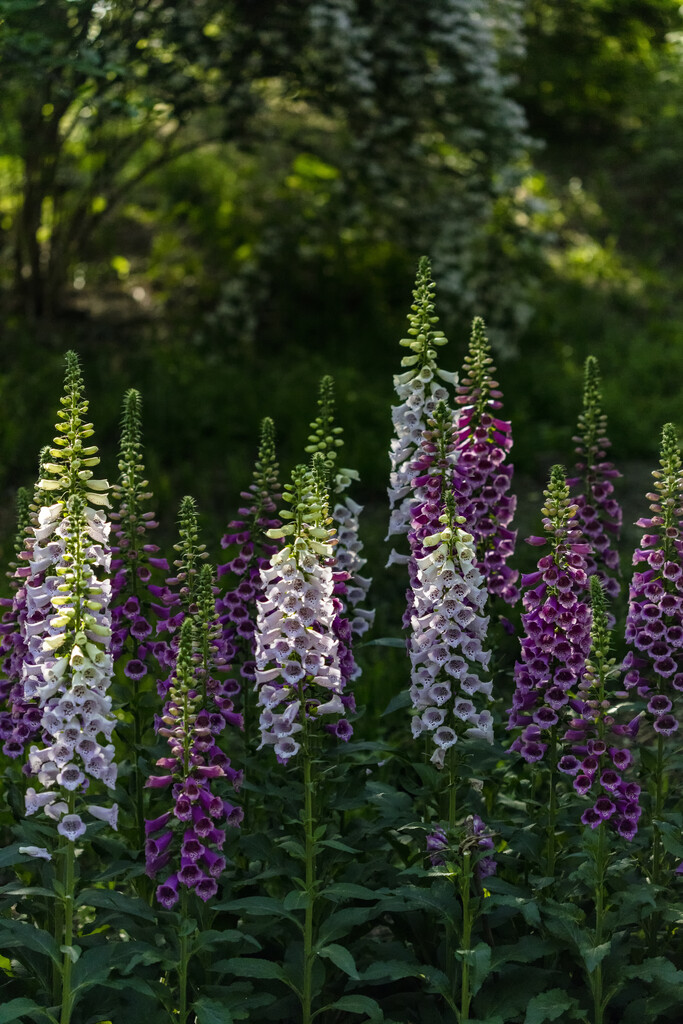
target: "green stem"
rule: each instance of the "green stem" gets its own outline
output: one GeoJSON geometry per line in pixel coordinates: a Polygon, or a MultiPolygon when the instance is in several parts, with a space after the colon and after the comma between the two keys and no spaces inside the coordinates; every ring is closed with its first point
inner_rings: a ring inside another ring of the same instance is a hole
{"type": "MultiPolygon", "coordinates": [[[[601,946],[603,939],[604,910],[605,900],[605,884],[604,886],[606,864],[605,859],[605,827],[604,823],[598,826],[598,846],[595,863],[596,869],[595,908],[595,947],[601,946]]],[[[599,962],[589,977],[589,981],[592,989],[594,1008],[594,1024],[603,1024],[603,987],[602,962],[599,962]]]]}
{"type": "MultiPolygon", "coordinates": [[[[64,891],[63,904],[64,908],[63,929],[60,944],[66,948],[63,955],[62,974],[61,1011],[60,1024],[70,1024],[73,1004],[73,995],[71,991],[71,983],[72,959],[70,954],[73,943],[73,919],[75,888],[75,845],[73,841],[67,841],[64,853],[64,891]]],[[[73,792],[69,796],[69,813],[74,814],[75,799],[73,792]]]]}
{"type": "Polygon", "coordinates": [[[557,777],[557,726],[553,726],[551,730],[549,768],[550,773],[549,782],[548,817],[546,833],[547,837],[547,847],[546,876],[550,878],[554,877],[556,854],[556,838],[555,834],[556,828],[557,806],[556,781],[557,777]]]}
{"type": "MultiPolygon", "coordinates": [[[[661,819],[663,810],[663,790],[664,786],[663,755],[663,736],[659,733],[657,744],[657,757],[655,773],[655,798],[653,812],[652,864],[650,878],[651,884],[655,887],[660,885],[662,852],[661,836],[658,823],[661,819]]],[[[649,924],[649,948],[651,957],[657,955],[657,941],[661,916],[658,912],[652,915],[649,924]]]]}
{"type": "Polygon", "coordinates": [[[313,785],[310,754],[306,734],[306,727],[304,727],[303,769],[304,773],[304,819],[305,849],[305,889],[307,900],[305,911],[304,932],[302,1012],[302,1024],[309,1024],[312,1020],[312,970],[314,957],[313,950],[313,921],[315,890],[315,864],[313,802],[313,785]]]}
{"type": "Polygon", "coordinates": [[[462,925],[462,936],[461,947],[463,954],[461,980],[461,1000],[460,1017],[461,1021],[468,1020],[471,998],[469,973],[470,967],[467,954],[471,947],[472,918],[470,904],[470,891],[472,875],[471,862],[471,854],[467,850],[463,854],[463,867],[460,884],[463,920],[462,925]]]}
{"type": "MultiPolygon", "coordinates": [[[[455,748],[450,747],[447,754],[448,776],[448,820],[447,839],[449,846],[453,841],[455,830],[457,806],[457,754],[455,748]]],[[[446,925],[446,972],[450,979],[451,997],[455,1006],[457,990],[456,952],[457,946],[456,925],[449,917],[446,925]]]]}
{"type": "Polygon", "coordinates": [[[187,932],[187,889],[183,885],[181,896],[181,911],[180,957],[178,968],[179,998],[179,1024],[187,1024],[188,1013],[187,1002],[187,986],[188,966],[190,957],[189,944],[189,936],[187,932]]]}

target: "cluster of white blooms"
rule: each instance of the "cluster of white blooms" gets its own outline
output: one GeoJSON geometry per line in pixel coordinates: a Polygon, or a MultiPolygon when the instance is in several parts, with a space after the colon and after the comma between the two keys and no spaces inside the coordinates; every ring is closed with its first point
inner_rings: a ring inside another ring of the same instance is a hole
{"type": "Polygon", "coordinates": [[[278,761],[284,763],[301,748],[294,736],[302,730],[304,717],[318,719],[323,716],[343,714],[342,694],[343,682],[338,662],[338,642],[331,631],[335,612],[333,601],[333,572],[308,547],[304,538],[299,538],[272,557],[270,565],[260,572],[266,595],[258,607],[256,652],[258,701],[263,710],[260,717],[261,745],[273,745],[278,761]]]}
{"type": "MultiPolygon", "coordinates": [[[[113,790],[117,773],[111,736],[116,720],[111,711],[111,698],[106,694],[112,677],[112,660],[108,650],[111,634],[109,607],[111,586],[109,578],[99,579],[95,570],[109,570],[110,554],[107,546],[110,527],[103,514],[85,506],[78,496],[65,505],[62,500],[39,510],[30,564],[32,580],[27,584],[26,655],[23,671],[24,699],[36,702],[43,712],[41,722],[46,745],[30,747],[28,762],[29,774],[37,778],[41,791],[29,786],[26,795],[26,812],[30,815],[40,809],[58,823],[58,832],[73,841],[84,834],[86,826],[68,794],[84,793],[89,787],[88,775],[113,790]]],[[[88,806],[89,814],[116,827],[117,807],[88,806]]]]}
{"type": "MultiPolygon", "coordinates": [[[[436,364],[436,348],[448,343],[442,332],[432,328],[439,318],[434,315],[434,288],[429,261],[424,256],[419,263],[412,313],[408,315],[410,337],[400,341],[401,346],[410,348],[410,354],[401,359],[401,366],[410,368],[394,376],[394,386],[400,402],[391,408],[395,435],[390,444],[390,481],[388,492],[391,513],[387,537],[408,533],[411,525],[411,511],[419,498],[413,485],[415,473],[412,465],[421,445],[423,433],[439,402],[448,400],[448,392],[440,381],[452,384],[457,383],[457,374],[439,369],[436,364]]],[[[392,550],[387,564],[408,563],[408,556],[392,550]]]]}
{"type": "Polygon", "coordinates": [[[481,679],[479,669],[487,670],[490,654],[483,646],[489,619],[482,612],[487,596],[483,578],[476,566],[476,553],[472,536],[454,524],[448,525],[449,515],[445,513],[440,520],[445,526],[443,530],[424,539],[423,546],[434,549],[417,560],[417,578],[413,582],[414,608],[411,620],[412,630],[409,646],[411,665],[412,733],[415,738],[426,732],[431,734],[436,748],[430,761],[443,768],[445,753],[462,735],[493,741],[493,719],[490,711],[481,708],[481,702],[491,700],[492,683],[481,679]]]}

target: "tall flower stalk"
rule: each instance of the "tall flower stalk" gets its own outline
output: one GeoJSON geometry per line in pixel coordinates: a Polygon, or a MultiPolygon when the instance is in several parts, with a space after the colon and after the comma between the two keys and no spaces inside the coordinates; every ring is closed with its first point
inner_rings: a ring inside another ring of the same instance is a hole
{"type": "Polygon", "coordinates": [[[456,423],[457,462],[454,469],[453,484],[456,496],[458,512],[463,515],[476,544],[478,568],[485,578],[488,594],[502,598],[509,605],[516,604],[519,594],[516,584],[518,572],[507,565],[507,560],[514,554],[516,531],[510,529],[516,506],[516,497],[509,494],[514,467],[504,464],[512,446],[511,423],[499,417],[502,395],[497,381],[492,378],[495,371],[483,320],[477,316],[473,321],[469,352],[465,359],[455,401],[459,408],[456,423]]]}
{"type": "MultiPolygon", "coordinates": [[[[226,563],[217,567],[218,578],[230,573],[239,580],[218,601],[219,620],[223,631],[223,651],[231,676],[232,695],[236,698],[242,689],[241,707],[244,721],[245,744],[248,755],[256,748],[258,727],[258,711],[254,700],[256,613],[257,605],[263,594],[260,573],[279,546],[267,539],[266,531],[281,526],[276,514],[276,503],[280,500],[281,490],[275,444],[275,431],[272,419],[267,417],[262,420],[258,452],[251,485],[240,495],[246,504],[237,511],[240,518],[231,521],[221,541],[222,547],[232,549],[233,557],[226,563]],[[244,683],[244,690],[236,677],[238,672],[244,683]]],[[[250,796],[247,789],[244,801],[250,796]]]]}
{"type": "Polygon", "coordinates": [[[541,762],[548,753],[548,762],[547,875],[553,877],[556,856],[555,835],[557,804],[556,784],[559,749],[558,740],[563,717],[583,706],[579,696],[578,686],[590,648],[590,609],[585,599],[588,578],[585,567],[585,559],[589,549],[573,522],[578,509],[570,500],[563,466],[553,466],[548,486],[544,492],[543,523],[547,537],[530,537],[527,542],[541,546],[549,544],[551,550],[539,559],[537,571],[521,578],[524,587],[522,624],[525,634],[521,641],[521,660],[515,663],[515,689],[508,719],[508,729],[522,730],[510,746],[529,763],[541,762]]]}
{"type": "MultiPolygon", "coordinates": [[[[422,257],[419,262],[409,321],[408,338],[401,339],[400,345],[411,350],[400,362],[405,371],[394,376],[394,386],[400,402],[391,408],[395,434],[390,447],[391,472],[388,491],[390,506],[390,521],[386,539],[408,533],[410,529],[412,507],[415,501],[413,486],[413,463],[420,445],[423,431],[438,402],[448,400],[448,392],[443,383],[453,384],[457,382],[456,374],[440,369],[437,364],[437,350],[448,342],[444,334],[435,327],[439,318],[435,314],[434,292],[435,286],[431,274],[431,266],[427,257],[422,257]]],[[[408,562],[410,556],[392,550],[388,564],[408,562]]]]}
{"type": "Polygon", "coordinates": [[[592,549],[586,560],[586,568],[589,576],[597,573],[608,596],[615,599],[619,592],[619,556],[615,546],[619,538],[622,520],[622,509],[615,498],[612,480],[621,475],[611,462],[606,460],[606,453],[611,443],[607,436],[607,418],[602,409],[601,381],[598,362],[594,355],[586,358],[584,377],[583,409],[578,420],[578,433],[573,439],[577,445],[576,451],[579,457],[575,467],[578,476],[568,480],[569,487],[577,493],[573,500],[578,507],[576,522],[592,549]]]}
{"type": "MultiPolygon", "coordinates": [[[[107,693],[113,672],[109,648],[111,636],[110,581],[104,574],[110,569],[109,525],[99,507],[108,506],[107,481],[94,478],[93,469],[98,463],[97,447],[88,443],[94,430],[86,420],[88,404],[83,397],[83,383],[77,356],[71,352],[66,355],[65,384],[50,461],[44,461],[39,486],[54,502],[39,509],[31,552],[31,574],[41,574],[42,582],[30,588],[27,645],[29,657],[24,667],[24,692],[26,700],[35,700],[41,709],[44,746],[31,746],[27,774],[36,777],[39,789],[29,786],[25,797],[27,814],[41,812],[56,824],[60,840],[58,855],[62,913],[56,920],[58,945],[65,950],[61,973],[61,1024],[69,1024],[74,1002],[71,980],[75,886],[75,843],[87,833],[87,817],[117,827],[117,806],[102,807],[89,789],[95,781],[113,790],[117,773],[111,736],[116,722],[107,693]]],[[[51,858],[50,851],[31,849],[32,854],[51,858]]]]}
{"type": "MultiPolygon", "coordinates": [[[[663,854],[661,837],[666,771],[665,747],[672,745],[671,737],[679,730],[678,692],[683,691],[683,473],[680,449],[674,424],[666,424],[663,428],[660,457],[660,469],[653,472],[655,490],[647,494],[652,515],[638,519],[637,525],[646,530],[633,557],[633,564],[643,568],[634,573],[629,590],[629,602],[625,638],[631,649],[624,660],[626,693],[639,696],[646,703],[646,710],[657,740],[654,770],[648,774],[654,834],[649,878],[655,887],[663,882],[663,854]]],[[[650,930],[651,951],[655,951],[657,922],[655,915],[650,930]]]]}
{"type": "Polygon", "coordinates": [[[112,497],[117,510],[110,514],[114,544],[112,548],[112,657],[123,664],[123,672],[127,681],[126,704],[133,718],[133,756],[135,821],[139,846],[144,848],[144,773],[139,765],[144,753],[143,739],[151,730],[151,716],[145,709],[142,697],[145,679],[150,674],[150,656],[155,625],[148,586],[154,569],[169,570],[167,559],[157,557],[159,549],[146,535],[159,526],[154,513],[146,508],[152,497],[146,477],[143,456],[141,414],[142,406],[140,394],[133,388],[124,395],[118,467],[119,473],[118,481],[112,488],[112,497]]]}
{"type": "Polygon", "coordinates": [[[315,452],[312,467],[297,466],[283,496],[289,507],[280,514],[286,525],[270,533],[275,539],[286,538],[286,545],[272,557],[270,567],[261,571],[266,597],[259,605],[257,625],[257,688],[261,713],[262,745],[272,745],[278,762],[287,764],[295,755],[301,762],[304,793],[303,824],[305,872],[303,883],[306,900],[304,915],[303,985],[299,994],[303,1024],[310,1024],[313,1019],[314,912],[317,893],[316,868],[315,749],[325,731],[332,731],[337,737],[347,740],[352,728],[344,717],[345,709],[342,699],[344,680],[339,664],[339,643],[333,627],[335,618],[332,529],[329,513],[324,454],[315,452]],[[325,728],[328,718],[335,719],[330,730],[325,728]]]}

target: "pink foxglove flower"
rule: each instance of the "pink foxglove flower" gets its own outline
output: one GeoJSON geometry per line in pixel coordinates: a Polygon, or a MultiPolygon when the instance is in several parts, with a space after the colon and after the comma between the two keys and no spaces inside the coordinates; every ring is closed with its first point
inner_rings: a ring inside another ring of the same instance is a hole
{"type": "MultiPolygon", "coordinates": [[[[91,469],[99,463],[96,446],[86,444],[94,430],[84,419],[87,412],[78,360],[73,353],[68,353],[64,396],[50,461],[44,461],[39,487],[55,501],[40,508],[33,531],[30,565],[33,578],[40,572],[43,582],[32,587],[28,597],[30,610],[25,623],[27,654],[23,675],[25,699],[36,702],[41,709],[44,746],[32,745],[28,759],[28,774],[37,778],[38,790],[30,786],[26,794],[27,815],[39,811],[56,822],[59,833],[74,842],[86,832],[82,794],[88,788],[88,805],[92,807],[96,781],[113,790],[117,774],[112,733],[116,723],[107,691],[112,677],[110,600],[111,586],[107,574],[110,568],[109,525],[103,513],[91,506],[108,506],[107,481],[95,479],[91,469]]],[[[109,818],[115,828],[115,815],[109,818]]]]}
{"type": "Polygon", "coordinates": [[[572,523],[579,508],[570,502],[563,467],[554,465],[545,494],[543,523],[549,538],[531,537],[528,542],[538,545],[550,544],[550,550],[539,559],[537,571],[526,575],[521,581],[524,587],[522,624],[526,635],[521,639],[521,660],[515,664],[515,688],[507,729],[522,730],[510,746],[529,762],[542,760],[547,749],[546,737],[568,713],[582,707],[577,688],[590,648],[590,609],[585,599],[588,582],[585,560],[590,549],[572,523]]]}
{"type": "Polygon", "coordinates": [[[500,418],[501,398],[498,382],[492,376],[495,372],[483,320],[478,317],[473,320],[470,348],[464,363],[460,384],[456,389],[459,409],[456,423],[457,457],[453,479],[457,510],[464,518],[476,544],[478,566],[485,578],[489,594],[500,597],[510,605],[515,604],[519,595],[516,582],[519,573],[506,564],[514,552],[517,532],[509,528],[516,508],[516,497],[509,494],[513,470],[512,464],[506,465],[506,459],[512,446],[511,423],[500,418]]]}
{"type": "Polygon", "coordinates": [[[627,776],[633,759],[631,752],[624,744],[623,737],[629,730],[616,722],[612,711],[606,686],[615,673],[608,659],[610,638],[605,600],[599,576],[595,573],[590,580],[592,615],[591,637],[592,650],[579,686],[583,700],[574,702],[574,714],[563,737],[563,749],[570,751],[561,755],[557,766],[559,771],[573,778],[574,789],[581,796],[593,801],[584,811],[581,819],[584,824],[594,829],[606,822],[628,841],[635,836],[641,811],[639,803],[640,786],[627,776]]]}
{"type": "Polygon", "coordinates": [[[629,590],[629,602],[626,629],[626,641],[632,647],[623,664],[627,691],[634,691],[645,700],[654,730],[662,737],[669,737],[678,731],[680,710],[676,707],[677,695],[683,688],[683,474],[679,444],[673,424],[666,424],[663,429],[659,471],[654,472],[654,491],[648,494],[652,516],[640,518],[637,524],[646,531],[633,557],[634,566],[641,567],[634,573],[629,590]]]}
{"type": "MultiPolygon", "coordinates": [[[[424,256],[419,261],[412,311],[408,316],[410,326],[408,330],[409,337],[399,343],[411,351],[400,361],[405,370],[394,377],[394,385],[400,403],[392,407],[392,419],[396,433],[390,448],[391,471],[388,492],[391,511],[387,539],[410,531],[412,506],[415,502],[413,487],[413,466],[428,419],[433,415],[437,403],[449,399],[444,383],[453,384],[457,382],[456,374],[438,368],[436,360],[437,348],[448,343],[443,334],[433,326],[439,321],[434,312],[434,286],[429,260],[424,256]]],[[[405,564],[410,556],[392,551],[388,564],[397,563],[405,564]]]]}
{"type": "Polygon", "coordinates": [[[344,681],[339,663],[339,643],[333,628],[335,616],[332,534],[329,524],[323,458],[319,453],[314,456],[314,469],[297,466],[283,496],[292,509],[281,513],[286,525],[269,533],[275,539],[286,538],[288,543],[271,558],[270,565],[260,572],[266,595],[258,606],[256,653],[258,702],[261,708],[261,746],[271,745],[279,763],[286,763],[300,751],[301,732],[315,727],[315,723],[332,724],[335,735],[346,741],[353,730],[346,719],[343,699],[344,681]]]}
{"type": "Polygon", "coordinates": [[[610,442],[606,434],[606,417],[601,409],[601,385],[598,363],[594,356],[588,356],[585,366],[583,410],[579,417],[578,434],[573,439],[577,445],[576,451],[579,457],[576,466],[577,476],[567,481],[572,491],[579,492],[573,500],[578,507],[576,519],[577,526],[592,547],[586,561],[586,570],[590,576],[597,573],[608,596],[615,599],[619,592],[619,557],[615,545],[619,538],[622,519],[621,507],[613,495],[614,489],[612,481],[621,475],[605,457],[610,442]]]}

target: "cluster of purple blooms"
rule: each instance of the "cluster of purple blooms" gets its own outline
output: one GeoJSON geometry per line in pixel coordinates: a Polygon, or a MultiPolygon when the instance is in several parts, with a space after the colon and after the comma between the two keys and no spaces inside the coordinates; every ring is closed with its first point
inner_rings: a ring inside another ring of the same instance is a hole
{"type": "MultiPolygon", "coordinates": [[[[477,851],[495,851],[494,841],[480,815],[469,815],[465,822],[466,832],[466,842],[469,846],[473,840],[477,851]]],[[[439,827],[426,836],[426,847],[432,867],[445,866],[447,861],[445,855],[449,848],[449,842],[446,832],[443,828],[439,827]]],[[[497,865],[494,857],[479,855],[474,869],[477,879],[481,881],[496,874],[497,865]]]]}
{"type": "Polygon", "coordinates": [[[577,476],[567,480],[570,489],[580,490],[573,500],[577,507],[576,524],[592,548],[586,557],[586,570],[589,576],[597,574],[609,598],[617,598],[620,588],[617,576],[619,572],[619,555],[613,544],[619,537],[622,521],[622,510],[614,495],[613,480],[621,476],[611,461],[606,461],[606,452],[611,443],[606,435],[606,417],[600,410],[600,381],[597,360],[592,355],[586,359],[583,412],[579,416],[578,433],[573,439],[577,445],[576,451],[579,457],[575,467],[577,476]]]}
{"type": "MultiPolygon", "coordinates": [[[[581,710],[582,706],[576,691],[590,650],[591,611],[585,599],[587,586],[586,557],[590,549],[572,523],[577,510],[575,505],[570,505],[563,467],[555,466],[551,472],[550,483],[546,491],[543,524],[550,538],[551,551],[539,558],[537,571],[522,577],[524,587],[522,623],[525,635],[521,642],[521,660],[515,663],[515,690],[509,715],[508,729],[522,729],[511,745],[528,762],[540,761],[544,756],[549,744],[542,739],[547,732],[560,724],[560,716],[581,710]]],[[[530,537],[530,544],[545,545],[548,541],[545,537],[530,537]]]]}
{"type": "Polygon", "coordinates": [[[502,408],[502,394],[496,381],[492,379],[493,367],[483,321],[478,317],[473,320],[470,349],[464,363],[460,384],[456,388],[456,403],[459,407],[456,423],[456,458],[453,476],[453,483],[458,513],[463,516],[474,538],[477,550],[477,564],[486,581],[488,592],[513,606],[518,601],[519,594],[516,584],[518,572],[507,565],[507,559],[514,554],[516,531],[510,529],[516,506],[516,497],[509,494],[513,471],[513,466],[503,464],[512,446],[511,423],[496,417],[495,413],[502,408]]]}
{"type": "Polygon", "coordinates": [[[179,900],[179,884],[194,891],[204,902],[214,896],[218,887],[217,880],[225,868],[225,860],[221,853],[225,840],[225,831],[217,826],[222,823],[237,827],[242,819],[242,810],[211,791],[211,780],[229,778],[237,790],[241,781],[241,773],[234,770],[217,742],[226,725],[226,715],[217,708],[212,711],[202,691],[210,682],[197,664],[199,659],[195,651],[195,640],[198,624],[192,616],[187,616],[181,625],[177,660],[157,732],[168,739],[170,756],[160,758],[156,764],[168,774],[148,778],[146,787],[156,789],[170,789],[174,807],[156,818],[146,821],[146,873],[153,879],[170,864],[176,865],[178,832],[182,831],[178,869],[168,874],[157,888],[157,899],[168,910],[179,900]]]}
{"type": "Polygon", "coordinates": [[[669,737],[680,728],[673,704],[677,693],[683,690],[683,475],[675,429],[668,423],[664,428],[660,471],[655,471],[655,492],[648,494],[652,516],[639,519],[637,525],[646,530],[633,557],[634,565],[644,567],[635,572],[630,587],[625,639],[636,650],[631,650],[624,661],[626,693],[635,690],[640,697],[646,699],[654,730],[662,737],[669,737]],[[672,690],[663,692],[662,681],[668,681],[672,690]]]}

